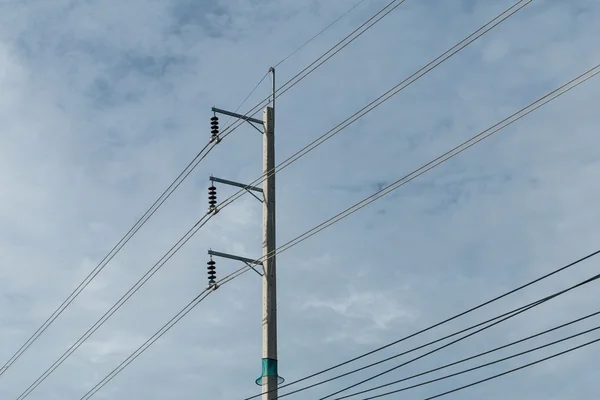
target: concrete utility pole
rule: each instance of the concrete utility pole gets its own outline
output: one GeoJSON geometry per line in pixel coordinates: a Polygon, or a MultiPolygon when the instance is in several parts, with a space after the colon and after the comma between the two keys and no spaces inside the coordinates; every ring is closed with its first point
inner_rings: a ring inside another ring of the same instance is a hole
{"type": "Polygon", "coordinates": [[[272,400],[278,397],[278,385],[284,381],[278,374],[277,337],[276,261],[276,220],[275,197],[275,69],[271,67],[269,71],[272,75],[272,92],[271,107],[264,108],[262,120],[213,107],[212,111],[216,114],[211,119],[211,141],[220,142],[217,113],[235,117],[247,122],[259,131],[262,124],[263,148],[263,189],[211,176],[210,179],[212,183],[209,189],[209,211],[216,214],[219,210],[216,200],[216,191],[215,182],[243,188],[263,204],[262,255],[262,259],[258,260],[209,250],[208,254],[212,257],[209,262],[209,287],[215,288],[216,270],[212,256],[231,259],[243,262],[251,268],[258,274],[262,276],[262,374],[255,382],[262,387],[262,400],[272,400]],[[262,264],[262,274],[254,267],[262,264]],[[262,199],[252,192],[262,192],[262,199]]]}
{"type": "Polygon", "coordinates": [[[269,400],[277,398],[278,373],[277,364],[277,310],[276,287],[276,259],[275,255],[276,245],[276,220],[275,197],[275,72],[273,68],[269,70],[273,76],[273,92],[272,107],[266,107],[263,112],[263,123],[264,127],[263,142],[263,178],[263,193],[264,197],[263,206],[263,237],[262,248],[264,274],[262,280],[262,350],[263,390],[262,400],[269,400]]]}

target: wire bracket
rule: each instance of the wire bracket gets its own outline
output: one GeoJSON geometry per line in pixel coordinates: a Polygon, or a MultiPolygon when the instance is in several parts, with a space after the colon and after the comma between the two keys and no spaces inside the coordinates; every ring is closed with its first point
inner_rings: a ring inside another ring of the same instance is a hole
{"type": "Polygon", "coordinates": [[[224,184],[241,188],[245,190],[258,200],[258,201],[263,202],[263,200],[253,193],[251,192],[258,192],[262,194],[264,192],[261,188],[253,186],[247,185],[241,183],[210,176],[210,178],[209,178],[211,182],[216,182],[224,184]]]}
{"type": "Polygon", "coordinates": [[[240,114],[213,107],[210,109],[215,113],[217,113],[241,119],[247,122],[258,131],[263,135],[263,121],[255,118],[240,114]],[[258,124],[260,128],[256,126],[258,124]]]}
{"type": "Polygon", "coordinates": [[[263,265],[262,262],[252,259],[234,255],[229,254],[220,252],[216,252],[212,250],[208,250],[208,255],[212,256],[230,259],[243,262],[244,263],[259,275],[262,277],[264,272],[262,273],[258,271],[255,267],[257,265],[263,265]]]}

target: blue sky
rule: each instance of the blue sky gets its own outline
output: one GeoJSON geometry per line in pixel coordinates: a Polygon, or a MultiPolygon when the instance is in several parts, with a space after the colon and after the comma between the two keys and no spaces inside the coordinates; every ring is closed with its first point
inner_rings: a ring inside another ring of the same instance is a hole
{"type": "MultiPolygon", "coordinates": [[[[233,110],[268,69],[353,5],[355,1],[27,0],[2,0],[0,8],[0,357],[6,361],[102,258],[208,140],[211,105],[233,110]]],[[[600,217],[596,179],[600,171],[597,106],[600,83],[596,78],[368,207],[278,257],[280,373],[290,381],[349,358],[428,325],[596,250],[600,217]]],[[[278,243],[293,238],[600,62],[594,51],[600,32],[600,4],[594,0],[537,0],[434,71],[278,175],[278,243]]],[[[512,1],[459,1],[409,0],[277,101],[277,160],[282,161],[504,10],[512,1]]],[[[260,279],[248,273],[215,293],[94,397],[100,399],[145,399],[242,398],[255,393],[261,354],[260,279]]],[[[33,347],[0,380],[0,398],[14,399],[161,257],[206,210],[209,174],[247,183],[261,173],[261,139],[253,128],[243,126],[221,143],[139,233],[33,347]]],[[[207,248],[253,257],[260,256],[260,204],[247,195],[219,214],[93,337],[31,395],[29,399],[78,399],[194,297],[206,285],[207,248]]],[[[600,348],[593,347],[447,398],[552,399],[592,398],[600,348]]],[[[597,289],[593,284],[463,344],[375,381],[382,383],[486,349],[591,312],[597,289]]],[[[593,260],[470,317],[380,354],[389,355],[567,286],[598,272],[598,261],[593,260]]],[[[381,0],[368,0],[276,70],[282,84],[387,3],[381,0]]],[[[505,365],[409,392],[407,398],[420,399],[521,363],[513,360],[505,365]]],[[[317,398],[351,382],[349,378],[295,397],[317,398]]],[[[269,93],[266,80],[247,104],[251,106],[269,93]]],[[[240,265],[219,260],[218,273],[222,276],[240,265]]],[[[572,328],[571,333],[598,324],[597,318],[572,328]]],[[[221,199],[232,189],[220,188],[221,199]]]]}

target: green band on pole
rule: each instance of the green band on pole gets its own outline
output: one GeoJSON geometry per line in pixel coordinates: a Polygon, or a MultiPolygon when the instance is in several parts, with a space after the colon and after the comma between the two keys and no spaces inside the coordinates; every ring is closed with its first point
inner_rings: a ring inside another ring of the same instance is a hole
{"type": "Polygon", "coordinates": [[[274,359],[264,358],[262,360],[262,373],[260,377],[255,381],[257,385],[261,386],[264,385],[264,377],[276,377],[279,384],[283,383],[284,379],[278,375],[278,361],[274,359]]]}

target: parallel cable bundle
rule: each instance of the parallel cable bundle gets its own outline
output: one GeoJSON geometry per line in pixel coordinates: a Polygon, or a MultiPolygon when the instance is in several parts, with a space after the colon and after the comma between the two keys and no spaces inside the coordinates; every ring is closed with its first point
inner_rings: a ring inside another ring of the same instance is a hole
{"type": "MultiPolygon", "coordinates": [[[[407,0],[392,0],[383,7],[352,32],[346,36],[315,60],[275,90],[275,98],[278,98],[314,72],[341,51],[361,36],[404,3],[407,0]]],[[[272,100],[272,96],[267,96],[243,115],[245,117],[252,117],[268,104],[272,100]]],[[[222,134],[221,139],[226,137],[242,125],[245,121],[239,120],[224,128],[222,134]]],[[[266,74],[261,81],[266,77],[266,74]]]]}
{"type": "MultiPolygon", "coordinates": [[[[353,388],[394,371],[398,369],[453,345],[497,325],[505,321],[530,310],[538,306],[590,283],[594,282],[600,278],[600,273],[577,284],[536,301],[530,303],[494,318],[490,319],[436,340],[384,360],[385,361],[398,357],[458,335],[462,333],[467,332],[475,328],[482,327],[443,345],[414,358],[344,388],[319,399],[325,400],[353,388]]],[[[360,370],[382,363],[378,362],[362,368],[360,370]]]]}
{"type": "Polygon", "coordinates": [[[430,400],[448,395],[474,386],[483,383],[493,380],[498,378],[524,369],[555,358],[572,352],[586,347],[596,343],[600,342],[600,338],[599,338],[568,349],[526,364],[503,372],[475,382],[462,386],[456,388],[430,397],[423,400],[430,400]]]}
{"type": "MultiPolygon", "coordinates": [[[[486,129],[417,169],[371,195],[317,226],[282,245],[271,254],[256,261],[264,261],[266,257],[271,257],[294,246],[354,213],[355,212],[397,189],[405,184],[465,151],[467,149],[507,127],[552,101],[567,93],[600,73],[600,63],[543,96],[487,129],[486,129]]],[[[316,376],[348,363],[355,361],[372,353],[364,355],[297,381],[291,382],[281,387],[282,388],[316,376]]],[[[460,315],[452,318],[457,319],[460,315]]],[[[432,329],[438,325],[427,329],[432,329]]],[[[254,396],[247,399],[258,397],[254,396]]]]}
{"type": "MultiPolygon", "coordinates": [[[[120,251],[139,230],[154,214],[158,209],[171,195],[191,173],[221,139],[219,136],[218,118],[216,115],[211,118],[211,138],[209,142],[184,169],[151,206],[88,275],[31,336],[5,363],[0,369],[0,377],[29,349],[29,348],[65,310],[120,251]]],[[[282,63],[337,22],[344,16],[361,4],[365,0],[362,0],[304,44],[278,63],[277,65],[282,63]]],[[[238,110],[256,89],[258,84],[240,105],[238,110]]],[[[225,131],[229,130],[228,135],[233,130],[230,125],[225,131]]],[[[315,68],[308,73],[314,72],[315,68]]],[[[338,43],[334,48],[340,44],[338,43]]]]}
{"type": "MultiPolygon", "coordinates": [[[[386,362],[470,331],[479,327],[479,330],[470,333],[466,336],[469,337],[549,301],[595,281],[600,278],[599,274],[570,287],[492,318],[486,320],[427,343],[373,363],[358,368],[278,396],[284,397],[304,391],[365,370],[386,362]]],[[[416,332],[343,362],[291,382],[278,388],[282,389],[308,380],[355,362],[430,331],[455,320],[532,286],[540,282],[572,268],[600,254],[600,250],[597,250],[549,273],[473,307],[416,332]]],[[[431,354],[451,345],[452,343],[433,350],[431,354]]],[[[244,399],[244,400],[252,400],[262,395],[258,394],[244,399]]],[[[400,367],[395,367],[377,376],[388,373],[400,367]]],[[[455,343],[464,340],[465,336],[455,340],[455,343]]],[[[335,392],[327,398],[340,393],[335,392]]],[[[408,364],[417,360],[413,358],[408,364]]],[[[577,322],[583,319],[578,319],[577,322]]]]}
{"type": "MultiPolygon", "coordinates": [[[[598,74],[598,65],[522,109],[397,181],[276,249],[273,253],[266,255],[257,261],[264,261],[296,245],[412,180],[518,120],[598,74]]],[[[225,137],[244,122],[239,121],[225,128],[222,135],[219,134],[218,119],[215,115],[211,120],[211,140],[136,224],[78,287],[4,366],[0,370],[0,376],[14,363],[81,292],[156,211],[207,154],[225,137]]],[[[487,24],[365,107],[252,183],[253,185],[288,166],[363,116],[436,67],[521,9],[533,0],[521,0],[487,24]]],[[[203,226],[212,218],[216,209],[216,193],[209,187],[209,213],[203,217],[96,323],[47,370],[19,396],[17,400],[23,400],[40,384],[132,296],[203,226]]],[[[166,325],[136,351],[143,349],[136,356],[132,355],[103,380],[81,399],[90,398],[190,311],[211,293],[210,288],[215,288],[235,278],[248,271],[248,267],[241,268],[219,282],[216,278],[214,260],[208,262],[209,288],[191,302],[166,325]]],[[[279,88],[275,97],[279,97],[405,1],[391,1],[377,16],[387,9],[385,14],[309,72],[292,83],[297,78],[316,62],[310,65],[279,88]]],[[[507,319],[526,311],[562,294],[598,279],[600,274],[564,291],[552,295],[502,316],[507,319]]],[[[297,383],[359,359],[364,355],[347,362],[285,385],[283,387],[297,383]]],[[[222,203],[221,209],[236,200],[244,190],[242,189],[222,203]]],[[[494,322],[480,330],[486,329],[498,323],[497,317],[486,322],[494,322]]],[[[306,389],[302,389],[279,396],[283,397],[306,389]]],[[[352,388],[369,380],[365,380],[346,389],[352,388]]],[[[328,398],[342,392],[340,391],[323,398],[328,398]]],[[[475,333],[472,333],[457,340],[461,340],[475,333]]]]}
{"type": "MultiPolygon", "coordinates": [[[[416,374],[365,390],[334,399],[339,400],[353,397],[362,394],[394,385],[439,371],[451,367],[488,355],[531,340],[583,321],[596,316],[600,315],[600,311],[595,312],[549,329],[526,337],[465,358],[416,374]]],[[[599,326],[564,338],[536,347],[490,362],[425,382],[384,393],[373,397],[369,397],[369,399],[380,397],[408,390],[463,374],[502,362],[535,351],[599,330],[599,326]]]]}
{"type": "MultiPolygon", "coordinates": [[[[360,109],[328,131],[277,165],[274,170],[268,171],[253,181],[248,185],[257,185],[265,181],[269,177],[286,168],[316,148],[324,143],[332,137],[347,128],[352,124],[382,104],[390,99],[404,89],[433,70],[481,37],[519,11],[529,4],[533,0],[520,0],[499,14],[494,18],[469,35],[402,81],[388,90],[365,106],[360,109]]],[[[242,189],[221,202],[220,209],[226,207],[245,194],[246,190],[242,189]]]]}
{"type": "MultiPolygon", "coordinates": [[[[27,341],[0,369],[0,376],[4,374],[43,333],[89,284],[98,274],[169,197],[219,142],[237,128],[229,126],[224,131],[228,133],[220,138],[219,133],[218,118],[215,114],[211,119],[211,138],[207,144],[179,175],[175,180],[117,244],[101,262],[27,341]]],[[[70,348],[21,394],[18,399],[24,399],[60,365],[74,351],[113,314],[161,267],[215,214],[211,214],[203,217],[172,247],[162,259],[154,266],[98,321],[70,348]]],[[[359,30],[357,29],[333,47],[289,81],[284,86],[289,84],[326,55],[359,30]]],[[[325,60],[298,79],[290,87],[295,85],[340,51],[339,49],[325,60]]],[[[345,44],[342,48],[356,39],[384,17],[381,17],[345,44]]],[[[340,19],[343,15],[315,36],[309,42],[322,33],[340,19]]],[[[366,22],[370,22],[383,11],[379,11],[366,22]]],[[[382,9],[384,10],[388,8],[398,0],[394,0],[382,9]]],[[[257,85],[243,102],[257,89],[257,85]]],[[[210,202],[210,211],[215,210],[210,202]]],[[[298,49],[291,53],[286,59],[295,53],[298,49]]],[[[346,13],[357,7],[362,1],[346,13]]],[[[365,23],[358,28],[364,27],[367,23],[365,23]]],[[[402,0],[392,10],[404,1],[402,0]]],[[[384,16],[390,14],[390,9],[384,16]]]]}
{"type": "MultiPolygon", "coordinates": [[[[582,331],[578,333],[535,347],[504,357],[463,370],[413,385],[390,391],[369,397],[362,398],[361,400],[369,400],[384,397],[434,383],[488,367],[509,360],[547,348],[556,344],[563,343],[593,332],[600,330],[600,325],[596,327],[582,331]]],[[[405,378],[390,383],[342,397],[334,399],[339,400],[349,398],[375,390],[434,372],[482,356],[530,339],[541,335],[537,334],[527,338],[501,346],[491,350],[451,363],[405,378]]],[[[600,341],[600,337],[583,345],[571,348],[567,352],[575,350],[600,341]]],[[[566,353],[562,352],[538,361],[541,362],[566,353]]],[[[549,332],[547,331],[541,334],[549,332]]]]}
{"type": "MultiPolygon", "coordinates": [[[[473,140],[482,140],[501,130],[553,100],[559,97],[597,75],[600,71],[596,71],[600,66],[598,65],[566,83],[523,108],[516,113],[478,134],[468,141],[464,142],[472,146],[473,140]],[[483,136],[486,132],[488,136],[483,136]]],[[[280,387],[281,389],[317,376],[347,364],[358,360],[369,355],[432,329],[443,324],[458,318],[464,315],[534,284],[567,269],[588,259],[600,253],[599,250],[564,267],[515,289],[473,308],[414,334],[368,353],[301,379],[289,383],[280,387]]],[[[260,259],[257,262],[263,261],[269,257],[273,257],[280,252],[298,244],[307,238],[307,233],[311,236],[319,232],[313,228],[304,234],[278,248],[274,253],[260,259]]],[[[512,312],[485,322],[488,323],[502,317],[507,317],[512,318],[512,314],[518,312],[523,312],[557,296],[557,294],[520,308],[512,312]]],[[[389,186],[356,204],[364,206],[365,200],[372,201],[374,197],[379,198],[389,192],[389,186]]],[[[331,218],[324,223],[317,226],[321,231],[323,225],[329,226],[350,215],[351,214],[337,214],[344,216],[341,218],[331,218]]],[[[450,158],[443,159],[439,157],[425,165],[427,171],[450,158]]],[[[444,155],[456,156],[466,148],[461,145],[454,148],[463,150],[455,153],[448,152],[444,155]]],[[[245,266],[233,273],[242,273],[251,269],[245,266]]],[[[249,400],[259,396],[248,397],[244,400],[249,400]]],[[[425,167],[422,167],[416,170],[418,173],[425,167]]],[[[591,283],[590,279],[582,284],[591,283]]],[[[459,334],[465,332],[463,331],[456,333],[459,334]]],[[[349,210],[353,210],[352,206],[349,210]]],[[[289,394],[279,396],[282,397],[289,394]]]]}
{"type": "Polygon", "coordinates": [[[97,321],[72,345],[23,392],[18,396],[17,400],[21,400],[25,398],[44,381],[69,357],[103,325],[115,313],[138,291],[194,236],[211,218],[214,214],[206,214],[171,247],[168,252],[158,260],[125,294],[97,321]]]}
{"type": "Polygon", "coordinates": [[[137,221],[133,226],[119,241],[100,262],[73,291],[53,312],[20,348],[5,363],[0,369],[0,377],[31,347],[31,346],[49,327],[65,310],[120,251],[157,211],[162,205],[210,152],[214,149],[215,145],[207,143],[196,156],[167,188],[141,217],[137,221]]]}
{"type": "MultiPolygon", "coordinates": [[[[209,295],[215,291],[206,289],[189,303],[179,312],[153,335],[107,375],[84,395],[79,400],[86,400],[90,398],[120,373],[124,369],[144,352],[153,344],[165,334],[177,323],[190,312],[203,300],[209,295]]],[[[215,286],[221,287],[234,279],[248,271],[236,271],[216,282],[215,286]]]]}

